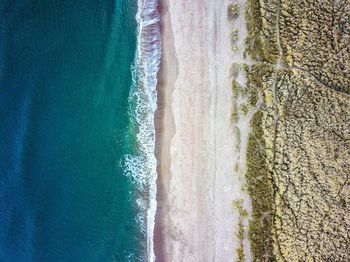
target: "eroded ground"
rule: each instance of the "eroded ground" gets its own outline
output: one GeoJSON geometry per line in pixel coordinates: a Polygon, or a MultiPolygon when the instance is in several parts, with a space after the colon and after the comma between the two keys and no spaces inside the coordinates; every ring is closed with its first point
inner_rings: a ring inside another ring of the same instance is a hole
{"type": "Polygon", "coordinates": [[[253,130],[249,139],[247,181],[253,207],[253,219],[250,225],[250,236],[252,243],[252,250],[256,261],[350,261],[350,86],[350,1],[311,0],[307,1],[297,0],[263,0],[257,1],[251,0],[247,7],[248,28],[247,53],[254,61],[247,74],[249,90],[258,90],[263,102],[251,123],[253,130]]]}

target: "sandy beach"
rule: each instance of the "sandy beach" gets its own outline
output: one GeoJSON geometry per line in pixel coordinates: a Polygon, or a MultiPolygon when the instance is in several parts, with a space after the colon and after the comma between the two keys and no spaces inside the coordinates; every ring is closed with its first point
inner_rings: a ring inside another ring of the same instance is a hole
{"type": "MultiPolygon", "coordinates": [[[[237,261],[239,212],[233,208],[232,201],[243,199],[243,206],[250,212],[250,200],[242,190],[244,182],[244,158],[240,155],[245,146],[240,146],[234,130],[234,125],[231,121],[232,105],[232,95],[230,75],[230,68],[233,62],[239,62],[241,55],[233,54],[230,38],[234,23],[227,20],[227,7],[231,2],[224,0],[200,0],[188,1],[184,0],[174,1],[161,0],[162,34],[162,59],[158,90],[159,96],[158,110],[156,114],[158,170],[158,207],[155,232],[155,251],[158,261],[237,261]],[[239,165],[238,172],[233,166],[239,165]]],[[[248,240],[244,240],[245,257],[250,260],[248,240]]],[[[244,41],[241,34],[238,43],[242,54],[244,41]]],[[[239,11],[243,15],[243,4],[239,11]]]]}

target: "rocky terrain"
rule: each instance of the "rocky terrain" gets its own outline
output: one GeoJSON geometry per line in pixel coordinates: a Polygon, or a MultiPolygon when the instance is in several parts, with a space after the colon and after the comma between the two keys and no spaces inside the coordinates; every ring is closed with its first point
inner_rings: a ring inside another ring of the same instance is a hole
{"type": "Polygon", "coordinates": [[[301,0],[290,1],[286,0],[249,0],[246,7],[248,35],[246,42],[246,55],[252,59],[252,63],[247,67],[246,75],[253,105],[262,101],[251,122],[252,131],[249,138],[247,156],[247,187],[252,199],[253,210],[249,233],[255,261],[350,261],[350,85],[350,1],[312,0],[305,1],[301,0]],[[258,93],[260,100],[255,97],[258,93]]]}

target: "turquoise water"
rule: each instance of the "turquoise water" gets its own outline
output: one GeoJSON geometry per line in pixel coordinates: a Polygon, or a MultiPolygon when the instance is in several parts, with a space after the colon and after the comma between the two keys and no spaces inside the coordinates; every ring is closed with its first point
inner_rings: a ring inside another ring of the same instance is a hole
{"type": "Polygon", "coordinates": [[[128,0],[0,0],[0,261],[18,262],[25,261],[134,261],[145,253],[149,244],[138,219],[144,215],[136,201],[144,191],[130,174],[130,164],[125,160],[142,156],[139,138],[134,136],[143,129],[131,111],[140,101],[130,96],[131,88],[141,88],[131,79],[141,72],[135,69],[133,77],[131,68],[137,57],[137,22],[135,18],[138,8],[136,1],[128,0]],[[129,171],[124,171],[128,164],[129,171]]]}

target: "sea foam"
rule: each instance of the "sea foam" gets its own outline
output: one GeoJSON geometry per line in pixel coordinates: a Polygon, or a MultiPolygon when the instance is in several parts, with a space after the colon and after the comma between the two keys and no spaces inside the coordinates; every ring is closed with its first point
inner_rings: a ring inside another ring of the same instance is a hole
{"type": "Polygon", "coordinates": [[[132,68],[133,84],[129,95],[130,111],[130,116],[132,120],[134,133],[136,137],[135,140],[136,153],[130,155],[126,155],[124,161],[125,173],[137,187],[141,193],[136,202],[139,212],[136,219],[142,233],[146,240],[147,250],[147,261],[155,261],[153,241],[156,207],[157,207],[156,196],[157,187],[156,184],[157,174],[156,170],[157,162],[155,155],[155,134],[154,115],[157,108],[157,74],[159,69],[161,53],[160,30],[160,17],[158,9],[158,0],[138,0],[138,10],[136,18],[138,24],[137,39],[137,47],[136,51],[135,62],[132,68]]]}

